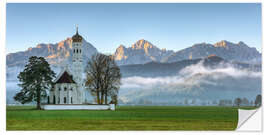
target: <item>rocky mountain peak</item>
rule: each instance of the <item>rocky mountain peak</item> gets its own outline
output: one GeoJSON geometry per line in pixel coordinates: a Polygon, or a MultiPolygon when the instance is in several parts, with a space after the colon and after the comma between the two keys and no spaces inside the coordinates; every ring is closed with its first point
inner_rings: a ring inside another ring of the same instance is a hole
{"type": "Polygon", "coordinates": [[[144,39],[140,39],[129,47],[127,49],[125,46],[121,45],[117,48],[114,56],[117,63],[121,65],[130,64],[142,64],[153,61],[160,62],[163,58],[168,56],[172,54],[174,52],[169,50],[167,51],[166,49],[162,49],[162,50],[158,48],[148,41],[144,39]]]}
{"type": "Polygon", "coordinates": [[[131,46],[133,47],[131,48],[136,49],[145,49],[152,48],[156,48],[153,44],[146,40],[142,39],[139,40],[131,46]]]}
{"type": "Polygon", "coordinates": [[[215,47],[225,47],[229,45],[227,44],[233,44],[231,42],[224,40],[221,41],[214,44],[215,47]]]}
{"type": "Polygon", "coordinates": [[[125,55],[124,57],[126,48],[125,46],[121,44],[116,50],[115,55],[114,53],[115,57],[115,60],[121,60],[123,57],[125,60],[126,56],[125,55]]]}

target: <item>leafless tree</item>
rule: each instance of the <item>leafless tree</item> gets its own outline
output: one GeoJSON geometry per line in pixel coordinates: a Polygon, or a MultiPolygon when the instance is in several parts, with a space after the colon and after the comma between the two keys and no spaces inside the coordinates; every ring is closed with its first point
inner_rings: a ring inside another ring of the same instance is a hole
{"type": "Polygon", "coordinates": [[[86,69],[86,84],[85,82],[86,87],[90,90],[92,95],[97,97],[96,98],[98,104],[104,104],[104,100],[106,105],[108,102],[108,98],[109,96],[111,100],[113,96],[118,95],[119,87],[120,89],[120,84],[121,76],[120,69],[115,62],[113,56],[110,56],[102,54],[95,54],[97,55],[93,55],[91,59],[88,63],[86,69]]]}

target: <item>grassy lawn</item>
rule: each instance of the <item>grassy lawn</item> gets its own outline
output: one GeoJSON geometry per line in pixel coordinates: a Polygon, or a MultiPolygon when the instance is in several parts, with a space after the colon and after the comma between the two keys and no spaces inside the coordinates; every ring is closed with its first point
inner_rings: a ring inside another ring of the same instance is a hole
{"type": "Polygon", "coordinates": [[[77,110],[71,110],[59,111],[53,110],[47,111],[41,110],[37,110],[33,107],[17,106],[7,106],[7,130],[232,130],[236,129],[238,116],[237,108],[231,107],[192,107],[170,106],[119,106],[116,111],[99,111],[77,110]]]}

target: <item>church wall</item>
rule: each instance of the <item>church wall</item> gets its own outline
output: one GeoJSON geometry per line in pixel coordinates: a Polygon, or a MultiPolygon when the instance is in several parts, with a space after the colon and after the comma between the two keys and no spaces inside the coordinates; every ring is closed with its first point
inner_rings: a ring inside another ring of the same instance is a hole
{"type": "Polygon", "coordinates": [[[50,103],[53,104],[54,102],[54,95],[55,97],[55,104],[76,104],[78,103],[77,98],[77,91],[76,84],[74,83],[58,83],[60,84],[55,84],[53,91],[50,91],[50,103]],[[71,98],[72,96],[72,100],[71,102],[71,98]]]}

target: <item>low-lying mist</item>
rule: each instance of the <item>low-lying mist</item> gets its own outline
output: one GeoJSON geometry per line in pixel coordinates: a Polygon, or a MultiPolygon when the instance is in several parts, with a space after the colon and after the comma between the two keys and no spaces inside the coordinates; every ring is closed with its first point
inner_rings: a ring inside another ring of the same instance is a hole
{"type": "Polygon", "coordinates": [[[179,73],[173,76],[159,77],[146,77],[136,76],[124,78],[122,80],[122,84],[120,92],[120,99],[125,103],[135,103],[144,100],[154,103],[171,103],[175,104],[180,103],[185,101],[183,100],[193,100],[210,101],[224,99],[228,99],[232,100],[237,97],[245,97],[254,100],[255,96],[261,92],[261,72],[254,71],[246,69],[240,69],[228,64],[221,64],[213,68],[203,66],[203,62],[186,67],[179,71],[179,73]]]}

